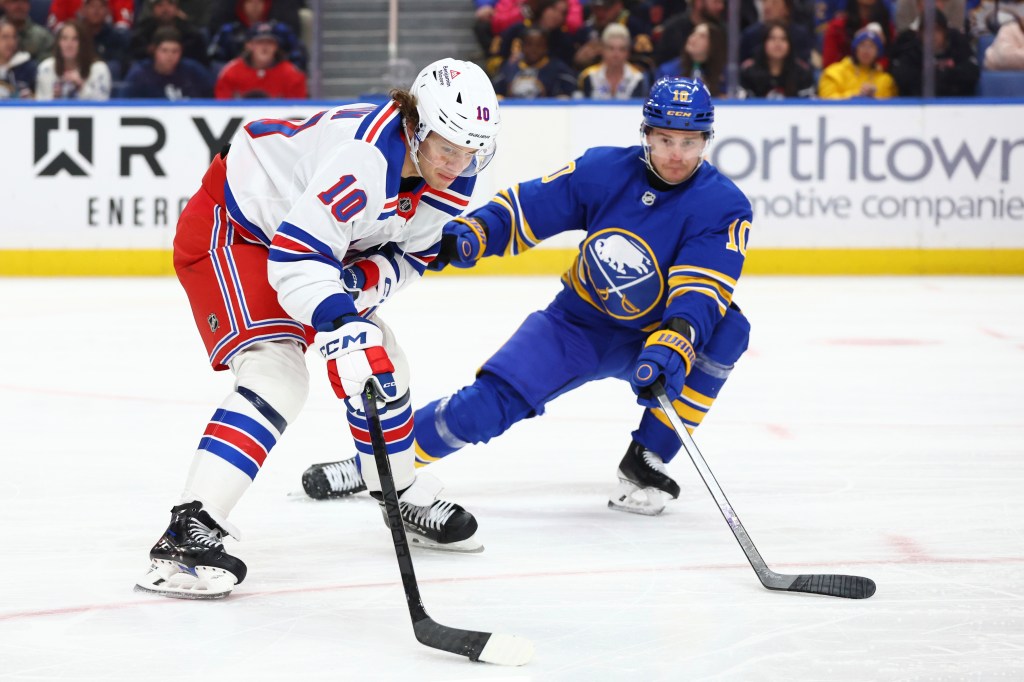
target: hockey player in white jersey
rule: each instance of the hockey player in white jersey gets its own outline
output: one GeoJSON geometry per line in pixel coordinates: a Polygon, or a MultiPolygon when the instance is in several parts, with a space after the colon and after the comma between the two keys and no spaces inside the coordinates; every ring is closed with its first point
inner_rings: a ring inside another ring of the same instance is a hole
{"type": "MultiPolygon", "coordinates": [[[[386,105],[350,105],[322,111],[301,122],[264,119],[249,122],[213,162],[179,220],[174,245],[174,262],[214,370],[231,369],[236,386],[215,411],[201,438],[169,526],[150,552],[151,567],[136,588],[183,599],[225,597],[246,575],[245,563],[224,551],[223,538],[239,535],[227,518],[306,399],[309,379],[303,352],[310,344],[324,357],[333,389],[344,402],[357,450],[370,458],[372,450],[359,394],[370,379],[382,399],[380,414],[403,518],[412,543],[460,551],[479,551],[474,517],[458,505],[438,498],[441,486],[433,476],[415,473],[408,363],[393,334],[377,314],[378,307],[421,274],[437,254],[443,225],[466,208],[478,173],[492,159],[500,123],[497,100],[486,74],[472,63],[443,58],[422,70],[409,91],[395,90],[386,105]]],[[[375,466],[361,472],[371,493],[381,499],[375,466]]]]}

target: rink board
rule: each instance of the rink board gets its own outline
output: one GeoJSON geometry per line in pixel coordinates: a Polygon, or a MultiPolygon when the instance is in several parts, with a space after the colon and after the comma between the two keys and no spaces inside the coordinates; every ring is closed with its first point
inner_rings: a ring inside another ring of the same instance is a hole
{"type": "MultiPolygon", "coordinates": [[[[746,273],[775,274],[1024,274],[1024,139],[1014,122],[1024,118],[1024,102],[964,101],[938,105],[913,103],[840,104],[728,103],[717,106],[716,137],[709,158],[751,198],[755,219],[746,273]]],[[[170,248],[177,216],[195,189],[211,157],[251,118],[302,118],[330,104],[305,102],[289,104],[190,104],[160,105],[117,103],[93,106],[3,105],[6,124],[0,134],[6,169],[0,200],[5,208],[0,231],[0,275],[145,275],[170,273],[170,248]]],[[[637,105],[558,104],[502,105],[503,127],[498,155],[479,180],[472,205],[482,204],[498,189],[556,170],[594,145],[634,145],[639,138],[637,105]]],[[[477,274],[546,274],[564,271],[583,232],[564,233],[521,258],[487,262],[477,274]]]]}

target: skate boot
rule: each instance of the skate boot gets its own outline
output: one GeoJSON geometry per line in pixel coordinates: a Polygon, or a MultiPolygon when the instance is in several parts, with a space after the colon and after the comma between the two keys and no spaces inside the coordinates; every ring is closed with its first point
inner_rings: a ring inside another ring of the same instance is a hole
{"type": "Polygon", "coordinates": [[[135,590],[154,593],[169,597],[188,599],[214,599],[226,597],[237,583],[241,583],[246,574],[246,566],[241,560],[226,553],[221,539],[229,534],[237,538],[237,531],[226,529],[203,510],[200,502],[194,501],[171,508],[172,518],[167,529],[150,551],[151,566],[149,572],[136,583],[135,590]]]}
{"type": "Polygon", "coordinates": [[[366,486],[355,457],[346,460],[311,465],[302,475],[302,482],[303,488],[308,496],[318,500],[348,496],[366,490],[366,486]]]}
{"type": "MultiPolygon", "coordinates": [[[[484,547],[474,538],[478,525],[474,516],[458,504],[437,498],[442,489],[440,481],[429,473],[419,472],[413,484],[399,493],[399,507],[403,523],[410,545],[430,549],[467,553],[483,552],[484,547]]],[[[382,493],[371,491],[370,495],[379,501],[386,525],[388,521],[382,493]]]]}
{"type": "Polygon", "coordinates": [[[667,473],[664,463],[658,454],[646,449],[634,440],[630,445],[619,466],[617,473],[620,483],[608,502],[609,508],[627,512],[653,516],[661,513],[665,507],[665,497],[678,498],[681,488],[667,473]]]}

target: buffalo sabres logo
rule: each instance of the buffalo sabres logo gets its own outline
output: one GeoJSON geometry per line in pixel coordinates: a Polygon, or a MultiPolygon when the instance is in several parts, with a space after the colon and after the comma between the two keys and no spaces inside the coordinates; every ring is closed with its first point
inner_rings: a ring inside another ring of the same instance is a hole
{"type": "Polygon", "coordinates": [[[660,300],[663,292],[663,280],[655,258],[649,246],[637,236],[623,229],[611,228],[597,232],[589,237],[584,244],[583,251],[588,278],[600,300],[596,301],[608,314],[617,319],[635,319],[651,311],[660,300]]]}

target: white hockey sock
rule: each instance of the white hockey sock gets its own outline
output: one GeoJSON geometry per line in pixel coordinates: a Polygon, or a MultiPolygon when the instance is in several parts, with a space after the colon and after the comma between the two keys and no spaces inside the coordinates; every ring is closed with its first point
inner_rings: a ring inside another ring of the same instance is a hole
{"type": "Polygon", "coordinates": [[[252,482],[270,451],[282,434],[267,417],[239,392],[232,392],[213,415],[201,440],[189,471],[181,501],[200,500],[208,510],[226,518],[252,482]]]}

